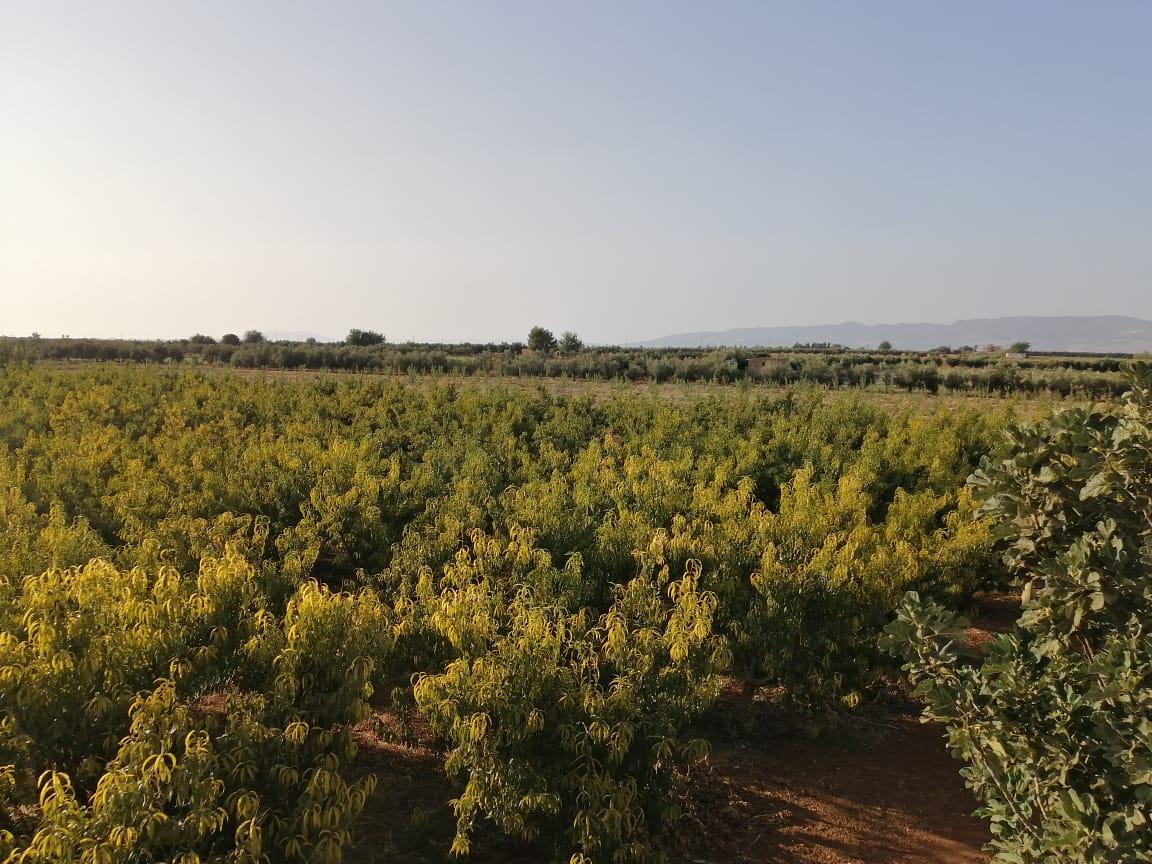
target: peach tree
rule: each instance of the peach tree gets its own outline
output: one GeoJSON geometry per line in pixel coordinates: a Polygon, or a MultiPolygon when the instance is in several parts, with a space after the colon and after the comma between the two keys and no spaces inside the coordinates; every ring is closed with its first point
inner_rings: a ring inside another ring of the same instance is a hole
{"type": "Polygon", "coordinates": [[[458,821],[454,852],[467,853],[476,823],[486,818],[510,835],[549,844],[554,860],[580,862],[646,862],[660,860],[657,841],[660,828],[676,816],[673,793],[685,768],[705,755],[706,743],[683,737],[684,726],[714,700],[729,655],[723,638],[713,635],[714,595],[698,590],[699,570],[695,562],[681,579],[669,580],[667,571],[644,573],[618,589],[613,607],[599,617],[539,602],[526,587],[506,602],[484,602],[500,589],[474,583],[466,593],[470,603],[452,602],[437,619],[463,653],[441,673],[423,676],[416,684],[416,700],[433,728],[449,742],[447,770],[465,781],[454,805],[458,821]]]}

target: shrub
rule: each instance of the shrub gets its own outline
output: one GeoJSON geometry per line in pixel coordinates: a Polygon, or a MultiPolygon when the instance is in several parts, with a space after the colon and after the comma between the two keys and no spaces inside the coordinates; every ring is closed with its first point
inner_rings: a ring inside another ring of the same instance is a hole
{"type": "Polygon", "coordinates": [[[973,478],[1009,544],[1006,558],[1025,581],[1022,614],[1012,633],[994,639],[981,663],[965,662],[960,619],[909,593],[883,639],[886,648],[903,656],[928,718],[946,722],[952,752],[969,763],[962,772],[992,824],[994,850],[999,861],[1044,864],[1073,860],[1106,864],[1152,860],[1152,590],[1152,371],[1138,363],[1121,406],[1111,411],[1068,410],[1034,427],[1012,430],[1006,450],[973,478]]]}
{"type": "Polygon", "coordinates": [[[12,599],[21,623],[0,635],[0,720],[7,720],[6,734],[0,734],[0,759],[36,773],[51,764],[85,782],[100,775],[106,757],[114,751],[135,694],[160,676],[177,672],[185,692],[213,678],[245,636],[259,604],[251,567],[236,555],[217,561],[205,560],[198,577],[185,578],[172,568],[121,570],[99,558],[82,567],[49,571],[23,580],[22,590],[12,599]]]}
{"type": "Polygon", "coordinates": [[[361,330],[357,328],[352,328],[345,340],[346,344],[352,346],[369,346],[378,345],[384,343],[385,339],[384,335],[380,332],[369,330],[361,330]]]}
{"type": "Polygon", "coordinates": [[[464,790],[454,803],[458,829],[453,851],[466,854],[476,821],[485,816],[509,834],[525,839],[548,838],[556,844],[551,853],[556,861],[646,862],[659,859],[653,839],[663,824],[676,815],[670,794],[679,778],[678,770],[706,754],[706,743],[681,738],[682,727],[711,703],[719,689],[717,674],[728,663],[724,640],[711,634],[715,597],[697,590],[698,573],[692,569],[684,578],[668,585],[666,570],[659,579],[641,576],[617,590],[616,604],[599,619],[539,604],[525,588],[506,606],[496,603],[457,604],[439,618],[442,628],[469,651],[440,674],[426,675],[416,684],[416,699],[434,729],[451,742],[447,771],[465,778],[464,790]],[[504,619],[498,631],[489,619],[502,608],[504,619]],[[475,620],[488,638],[467,632],[475,620]]]}
{"type": "Polygon", "coordinates": [[[347,755],[332,751],[329,732],[298,721],[283,727],[269,725],[263,696],[231,697],[219,712],[180,702],[170,681],[134,701],[130,731],[88,802],[78,798],[67,775],[50,771],[41,778],[41,821],[29,843],[9,860],[26,864],[68,861],[119,862],[171,861],[186,864],[197,862],[339,862],[353,822],[375,785],[371,777],[349,784],[336,771],[347,755]]]}
{"type": "Polygon", "coordinates": [[[339,862],[352,824],[374,786],[372,776],[350,783],[340,775],[357,753],[349,725],[367,716],[373,668],[387,661],[393,646],[391,615],[371,591],[339,595],[308,581],[292,597],[283,620],[253,606],[252,569],[234,554],[224,561],[205,561],[195,582],[168,568],[153,576],[141,569],[124,573],[103,562],[26,580],[26,642],[9,636],[0,648],[0,789],[8,788],[11,798],[0,803],[0,851],[16,849],[10,862],[102,861],[339,862]],[[14,793],[17,777],[41,776],[38,813],[14,793]],[[129,689],[166,668],[173,676],[131,697],[129,689]],[[16,834],[21,815],[34,823],[23,838],[16,834]],[[240,643],[236,618],[251,637],[240,643]]]}
{"type": "Polygon", "coordinates": [[[531,330],[528,337],[528,347],[537,352],[546,353],[555,350],[558,344],[556,338],[552,332],[540,326],[534,326],[531,330]]]}

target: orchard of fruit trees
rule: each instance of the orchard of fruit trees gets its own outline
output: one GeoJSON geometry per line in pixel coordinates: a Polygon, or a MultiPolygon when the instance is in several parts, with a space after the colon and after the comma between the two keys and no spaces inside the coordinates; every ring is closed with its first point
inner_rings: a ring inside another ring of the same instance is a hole
{"type": "MultiPolygon", "coordinates": [[[[1147,614],[1147,530],[1124,517],[1147,504],[1147,390],[1114,413],[1085,414],[1013,435],[1014,452],[966,484],[1010,424],[1009,409],[901,410],[818,390],[719,389],[678,402],[644,390],[598,399],[513,389],[350,377],[280,378],[128,367],[58,370],[16,363],[0,370],[0,844],[0,860],[15,862],[340,862],[375,782],[356,766],[356,731],[382,710],[421,720],[436,738],[455,789],[455,853],[466,855],[480,826],[535,844],[550,861],[657,862],[688,771],[709,752],[695,724],[731,679],[795,712],[849,711],[893,683],[896,665],[877,642],[908,591],[890,644],[914,645],[910,671],[934,712],[952,724],[960,755],[992,753],[972,782],[1028,796],[1032,774],[995,769],[1022,755],[1018,726],[995,732],[981,719],[1003,710],[974,671],[929,651],[945,616],[979,588],[1024,574],[1032,588],[1031,657],[1075,655],[1066,680],[1100,682],[1094,700],[1116,699],[1098,665],[1127,656],[1125,688],[1147,673],[1147,632],[1117,638],[1114,629],[1147,614]],[[948,673],[959,681],[963,702],[947,701],[948,673]]],[[[1149,799],[1114,791],[1145,776],[1124,775],[1119,755],[1148,754],[1123,736],[1140,727],[1132,711],[1077,714],[1076,734],[1116,734],[1090,764],[1113,773],[1068,803],[1042,779],[1043,806],[997,840],[1020,860],[1041,861],[1054,809],[1089,828],[1123,839],[1138,829],[1149,799]]],[[[1027,667],[978,674],[1012,676],[1005,694],[1054,672],[1027,667]]],[[[984,795],[994,819],[1015,826],[994,791],[984,795]]],[[[1016,664],[1017,644],[1004,643],[987,663],[1016,664]]]]}

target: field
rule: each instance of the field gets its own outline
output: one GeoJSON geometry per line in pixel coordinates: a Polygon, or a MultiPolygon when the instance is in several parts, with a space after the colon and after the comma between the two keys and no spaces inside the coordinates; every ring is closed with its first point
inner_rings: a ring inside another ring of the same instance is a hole
{"type": "Polygon", "coordinates": [[[966,482],[1015,420],[1034,420],[1062,402],[1049,390],[1031,399],[732,385],[533,381],[97,365],[11,364],[0,375],[0,792],[0,853],[16,861],[82,860],[438,862],[457,854],[476,861],[979,862],[988,835],[936,727],[915,724],[918,708],[877,639],[908,590],[952,608],[982,610],[979,626],[1002,631],[1005,598],[988,594],[1011,582],[992,523],[966,482]]]}

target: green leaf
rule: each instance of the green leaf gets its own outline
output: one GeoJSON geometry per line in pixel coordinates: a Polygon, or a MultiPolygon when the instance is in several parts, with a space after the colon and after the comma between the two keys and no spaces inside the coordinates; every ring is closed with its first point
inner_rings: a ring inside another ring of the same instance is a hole
{"type": "Polygon", "coordinates": [[[1110,479],[1108,475],[1103,473],[1099,473],[1092,476],[1087,482],[1081,490],[1079,497],[1081,501],[1084,501],[1101,496],[1111,491],[1113,487],[1110,479]]]}

